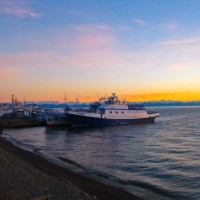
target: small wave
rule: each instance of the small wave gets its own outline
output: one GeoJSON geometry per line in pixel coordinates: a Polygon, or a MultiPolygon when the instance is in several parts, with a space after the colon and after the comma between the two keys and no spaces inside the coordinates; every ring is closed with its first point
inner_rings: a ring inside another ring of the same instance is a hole
{"type": "Polygon", "coordinates": [[[10,142],[14,145],[26,151],[28,151],[34,153],[38,153],[38,149],[34,148],[34,146],[30,145],[22,144],[24,143],[20,142],[11,136],[7,134],[4,134],[0,137],[2,137],[6,140],[10,142]]]}
{"type": "Polygon", "coordinates": [[[104,178],[113,182],[122,184],[124,185],[128,183],[124,180],[112,175],[96,170],[86,167],[76,162],[66,158],[61,157],[57,157],[61,160],[67,163],[75,166],[81,169],[87,173],[88,174],[90,174],[95,175],[99,177],[104,178]]]}
{"type": "Polygon", "coordinates": [[[149,190],[156,193],[157,194],[170,198],[178,200],[179,200],[183,199],[181,197],[177,197],[177,195],[173,194],[173,193],[163,189],[151,184],[144,182],[140,181],[136,181],[128,180],[127,183],[128,184],[130,185],[139,187],[145,189],[149,190]]]}

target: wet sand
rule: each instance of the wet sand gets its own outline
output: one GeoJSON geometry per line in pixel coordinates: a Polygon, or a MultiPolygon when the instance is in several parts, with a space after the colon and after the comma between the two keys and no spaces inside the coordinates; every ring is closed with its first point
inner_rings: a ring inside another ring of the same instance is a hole
{"type": "Polygon", "coordinates": [[[81,199],[86,200],[92,199],[113,200],[140,200],[143,199],[130,193],[124,190],[117,187],[113,186],[92,178],[79,173],[74,172],[70,170],[52,163],[40,156],[30,152],[21,149],[15,146],[11,143],[7,141],[0,137],[0,199],[13,200],[32,199],[45,194],[46,187],[48,189],[48,193],[52,194],[52,199],[70,199],[77,200],[81,199]]]}

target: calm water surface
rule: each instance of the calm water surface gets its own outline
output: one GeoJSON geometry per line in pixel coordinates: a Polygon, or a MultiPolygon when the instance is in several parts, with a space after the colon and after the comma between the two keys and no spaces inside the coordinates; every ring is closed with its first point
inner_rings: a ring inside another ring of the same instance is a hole
{"type": "Polygon", "coordinates": [[[100,128],[75,129],[69,128],[53,128],[41,127],[17,129],[5,129],[2,133],[11,137],[13,141],[25,148],[30,149],[35,149],[46,157],[52,159],[58,163],[67,164],[68,160],[63,159],[69,159],[96,171],[92,172],[102,175],[100,172],[110,175],[110,179],[117,177],[125,181],[124,187],[131,192],[138,194],[147,199],[196,199],[200,199],[200,107],[159,107],[155,109],[160,112],[161,116],[157,118],[155,123],[136,125],[129,125],[100,128]]]}

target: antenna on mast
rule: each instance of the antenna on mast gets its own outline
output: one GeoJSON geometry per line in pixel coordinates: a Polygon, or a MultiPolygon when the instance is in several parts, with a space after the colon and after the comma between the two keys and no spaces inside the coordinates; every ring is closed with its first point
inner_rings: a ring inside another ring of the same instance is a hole
{"type": "Polygon", "coordinates": [[[65,105],[66,103],[67,98],[66,95],[66,90],[65,92],[65,97],[64,95],[65,105]]]}
{"type": "Polygon", "coordinates": [[[79,94],[77,94],[77,98],[76,99],[77,103],[79,103],[79,94]]]}

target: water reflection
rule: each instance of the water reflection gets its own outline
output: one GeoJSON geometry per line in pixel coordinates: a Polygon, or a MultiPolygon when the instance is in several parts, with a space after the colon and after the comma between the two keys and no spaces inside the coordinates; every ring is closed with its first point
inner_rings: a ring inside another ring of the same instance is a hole
{"type": "Polygon", "coordinates": [[[134,190],[136,185],[138,188],[147,187],[145,192],[141,193],[147,196],[147,200],[150,195],[154,200],[154,194],[149,194],[149,190],[154,193],[160,192],[166,194],[170,193],[169,198],[173,199],[175,194],[176,199],[198,199],[200,192],[197,188],[200,188],[200,145],[200,125],[199,121],[200,117],[200,107],[174,108],[157,108],[161,115],[161,117],[157,119],[155,123],[134,125],[128,125],[108,127],[78,128],[67,127],[51,128],[45,127],[22,129],[8,129],[3,132],[5,132],[23,143],[34,145],[45,157],[57,158],[61,157],[70,159],[87,167],[111,174],[127,181],[130,183],[130,190],[134,190]]]}

